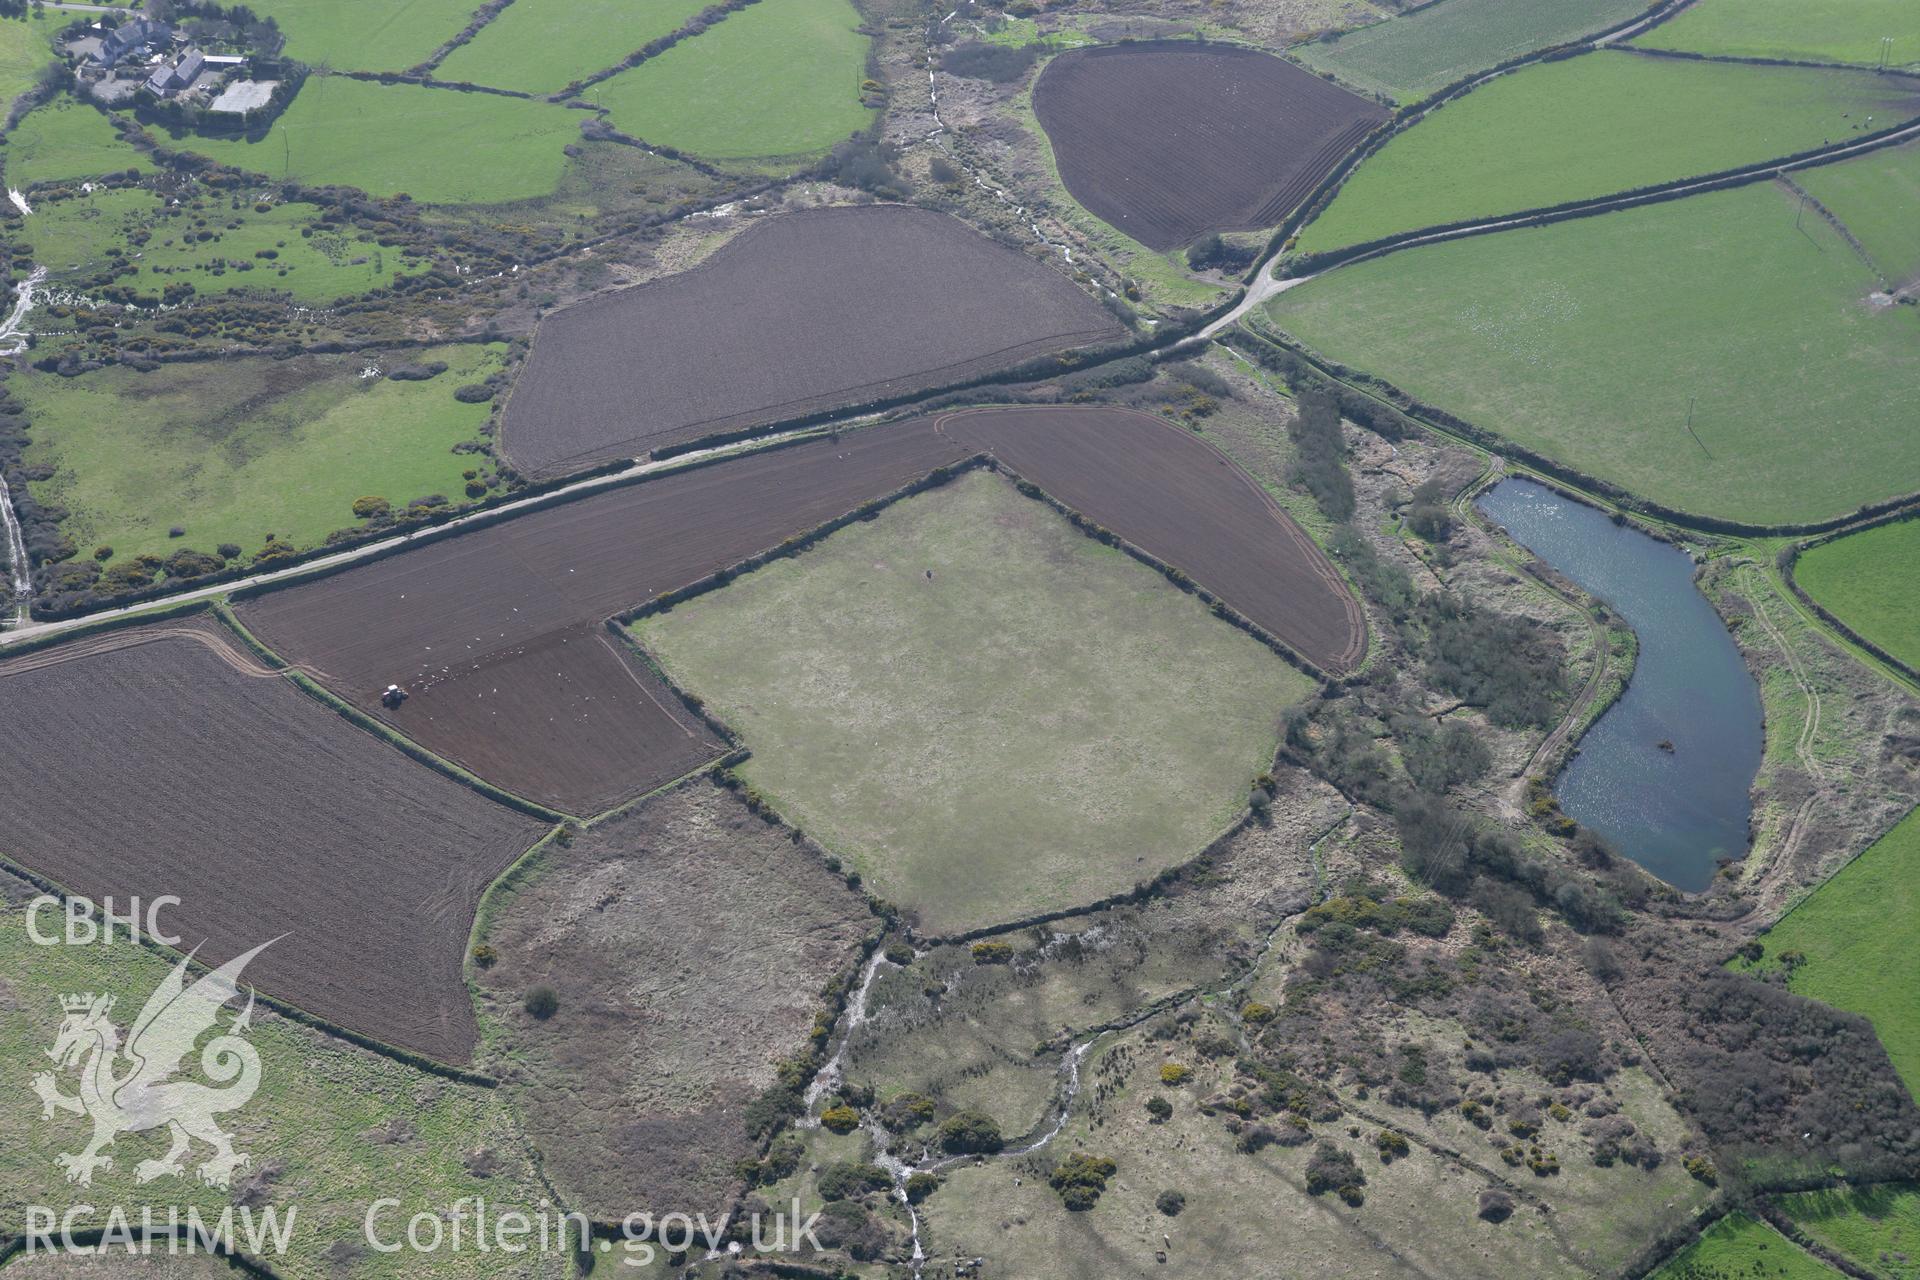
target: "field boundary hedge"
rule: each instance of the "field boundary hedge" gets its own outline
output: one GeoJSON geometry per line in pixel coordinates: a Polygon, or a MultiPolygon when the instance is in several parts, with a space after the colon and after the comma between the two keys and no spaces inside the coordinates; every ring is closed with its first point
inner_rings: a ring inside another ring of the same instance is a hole
{"type": "Polygon", "coordinates": [[[1788,546],[1780,552],[1776,562],[1784,581],[1794,596],[1832,630],[1915,684],[1920,686],[1920,669],[1894,656],[1879,645],[1865,637],[1820,602],[1799,583],[1794,572],[1802,552],[1872,529],[1920,518],[1920,499],[1909,499],[1908,504],[1788,546]]]}
{"type": "MultiPolygon", "coordinates": [[[[388,1058],[410,1068],[457,1082],[484,1088],[496,1088],[499,1081],[490,1076],[436,1060],[428,1056],[381,1041],[375,1037],[334,1022],[264,990],[252,990],[252,998],[291,1021],[388,1058]]],[[[0,853],[0,869],[64,902],[76,901],[94,905],[92,900],[0,853]]],[[[173,966],[184,959],[190,971],[201,977],[212,973],[214,969],[192,955],[164,945],[142,933],[136,944],[173,966]]]]}
{"type": "Polygon", "coordinates": [[[291,683],[352,724],[437,773],[491,801],[523,815],[554,824],[577,820],[572,816],[513,794],[488,782],[418,744],[398,730],[349,703],[289,663],[251,633],[225,602],[213,605],[214,615],[261,660],[287,675],[291,683]]]}
{"type": "Polygon", "coordinates": [[[1243,326],[1240,330],[1258,353],[1261,348],[1302,364],[1330,380],[1377,401],[1432,433],[1464,442],[1499,457],[1517,460],[1529,469],[1574,488],[1579,498],[1591,505],[1601,505],[1700,534],[1746,538],[1802,536],[1836,531],[1866,519],[1920,506],[1920,492],[1863,505],[1852,512],[1818,521],[1778,525],[1763,525],[1681,511],[1636,495],[1609,481],[1599,479],[1417,399],[1387,381],[1316,354],[1293,337],[1243,326]]]}
{"type": "Polygon", "coordinates": [[[1920,114],[1850,142],[1810,149],[1744,166],[1637,187],[1605,195],[1516,211],[1506,214],[1433,225],[1316,253],[1304,254],[1285,264],[1289,277],[1320,274],[1335,267],[1372,259],[1402,248],[1548,225],[1556,222],[1643,206],[1763,181],[1791,169],[1811,167],[1824,156],[1843,150],[1834,160],[1851,159],[1905,139],[1920,123],[1920,114]]]}

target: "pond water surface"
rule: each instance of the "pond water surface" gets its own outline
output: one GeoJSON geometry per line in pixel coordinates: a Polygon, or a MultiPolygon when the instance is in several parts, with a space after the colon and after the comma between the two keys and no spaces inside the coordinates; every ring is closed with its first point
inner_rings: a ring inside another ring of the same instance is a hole
{"type": "Polygon", "coordinates": [[[1482,495],[1477,507],[1536,555],[1610,607],[1632,627],[1639,640],[1638,661],[1626,693],[1589,729],[1554,788],[1564,811],[1658,877],[1689,892],[1706,888],[1721,857],[1743,857],[1747,850],[1751,784],[1761,760],[1763,729],[1759,691],[1722,621],[1693,582],[1694,563],[1685,553],[1527,479],[1508,479],[1482,495]]]}

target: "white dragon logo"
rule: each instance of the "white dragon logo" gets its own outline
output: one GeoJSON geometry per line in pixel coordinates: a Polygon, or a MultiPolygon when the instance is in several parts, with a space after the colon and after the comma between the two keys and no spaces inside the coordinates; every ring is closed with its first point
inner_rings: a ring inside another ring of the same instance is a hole
{"type": "Polygon", "coordinates": [[[60,997],[65,1017],[49,1055],[62,1071],[79,1070],[78,1095],[61,1093],[54,1072],[41,1072],[32,1079],[47,1119],[59,1111],[92,1119],[93,1138],[81,1152],[55,1157],[70,1182],[89,1186],[96,1169],[111,1169],[114,1160],[103,1152],[122,1133],[168,1128],[173,1143],[163,1158],[142,1160],[135,1170],[139,1183],[182,1173],[191,1138],[212,1147],[213,1155],[198,1167],[199,1178],[210,1187],[227,1189],[235,1172],[250,1164],[250,1157],[235,1150],[214,1116],[242,1107],[256,1093],[261,1077],[259,1053],[243,1038],[252,1020],[254,995],[250,987],[245,1009],[200,1051],[200,1068],[222,1088],[171,1079],[203,1034],[215,1027],[219,1010],[239,994],[239,973],[269,942],[235,958],[189,987],[186,983],[186,957],[155,990],[132,1025],[123,1053],[120,1032],[107,1017],[115,999],[91,994],[60,997]]]}

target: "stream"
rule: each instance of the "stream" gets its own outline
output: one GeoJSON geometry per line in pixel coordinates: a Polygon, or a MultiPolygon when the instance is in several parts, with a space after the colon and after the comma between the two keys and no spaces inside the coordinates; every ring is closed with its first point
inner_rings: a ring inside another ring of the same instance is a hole
{"type": "Polygon", "coordinates": [[[9,581],[14,607],[14,625],[22,625],[27,621],[32,592],[29,562],[20,525],[13,507],[12,498],[4,474],[0,472],[0,532],[4,532],[4,543],[9,575],[9,581]]]}
{"type": "Polygon", "coordinates": [[[1722,858],[1744,858],[1749,842],[1750,788],[1761,761],[1763,726],[1759,691],[1724,623],[1694,582],[1695,565],[1688,554],[1530,480],[1509,478],[1490,489],[1476,505],[1519,542],[1589,593],[1605,601],[1639,636],[1639,658],[1626,691],[1586,733],[1553,788],[1565,812],[1653,874],[1690,893],[1707,888],[1722,858]]]}

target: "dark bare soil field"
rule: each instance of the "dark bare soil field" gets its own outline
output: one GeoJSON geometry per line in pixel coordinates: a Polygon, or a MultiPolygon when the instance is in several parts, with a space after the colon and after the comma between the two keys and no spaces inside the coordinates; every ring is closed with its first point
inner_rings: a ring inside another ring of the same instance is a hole
{"type": "Polygon", "coordinates": [[[500,959],[479,977],[487,1047],[480,1060],[511,1088],[547,1175],[568,1206],[605,1221],[636,1211],[721,1214],[737,1183],[733,1165],[756,1150],[744,1118],[748,1102],[774,1082],[775,1064],[804,1050],[827,982],[856,963],[860,941],[873,923],[862,898],[826,869],[818,854],[747,811],[737,798],[706,780],[693,780],[548,851],[490,912],[486,939],[500,959]],[[540,984],[555,989],[559,1010],[542,1022],[523,1010],[524,992],[540,984]]]}
{"type": "Polygon", "coordinates": [[[1069,52],[1056,58],[1041,75],[1032,94],[1035,112],[1050,141],[1063,184],[1085,208],[1151,249],[1172,250],[1209,231],[1248,231],[1274,226],[1328,174],[1343,156],[1389,114],[1385,108],[1269,54],[1217,45],[1161,44],[1102,47],[1069,52]]]}
{"type": "Polygon", "coordinates": [[[1365,618],[1337,571],[1307,535],[1240,468],[1206,442],[1160,418],[1130,410],[1105,407],[977,409],[940,417],[936,428],[973,451],[988,450],[1010,468],[1088,518],[1176,568],[1325,671],[1341,673],[1358,666],[1368,647],[1365,618]]]}
{"type": "Polygon", "coordinates": [[[350,1029],[443,1061],[464,1062],[475,1046],[476,1025],[462,974],[463,954],[476,903],[486,887],[544,828],[417,764],[261,668],[214,621],[193,620],[115,632],[0,663],[0,697],[11,731],[0,737],[0,853],[72,891],[98,900],[178,896],[160,922],[211,965],[279,937],[247,970],[261,990],[350,1029]]]}
{"type": "Polygon", "coordinates": [[[575,814],[597,812],[686,771],[712,746],[704,737],[690,743],[681,730],[685,717],[645,675],[635,688],[602,645],[555,638],[586,636],[581,628],[708,575],[966,456],[970,449],[917,423],[787,448],[681,472],[541,511],[250,601],[239,607],[244,623],[285,659],[312,667],[334,692],[498,785],[575,814]],[[380,708],[379,692],[397,682],[414,695],[395,712],[380,708]],[[618,690],[610,716],[603,701],[618,690]]]}
{"type": "Polygon", "coordinates": [[[554,475],[666,445],[949,384],[1032,357],[1119,336],[1121,328],[1108,312],[1061,275],[986,238],[948,215],[901,206],[879,205],[789,213],[752,228],[692,270],[565,308],[544,321],[505,411],[502,445],[515,464],[532,475],[554,475]]]}
{"type": "Polygon", "coordinates": [[[446,745],[443,754],[487,780],[518,795],[556,797],[566,811],[584,814],[607,810],[631,794],[660,786],[723,754],[727,747],[601,624],[587,621],[471,660],[455,663],[418,681],[403,714],[408,732],[446,745]],[[580,770],[581,759],[618,763],[622,771],[580,770]]]}

